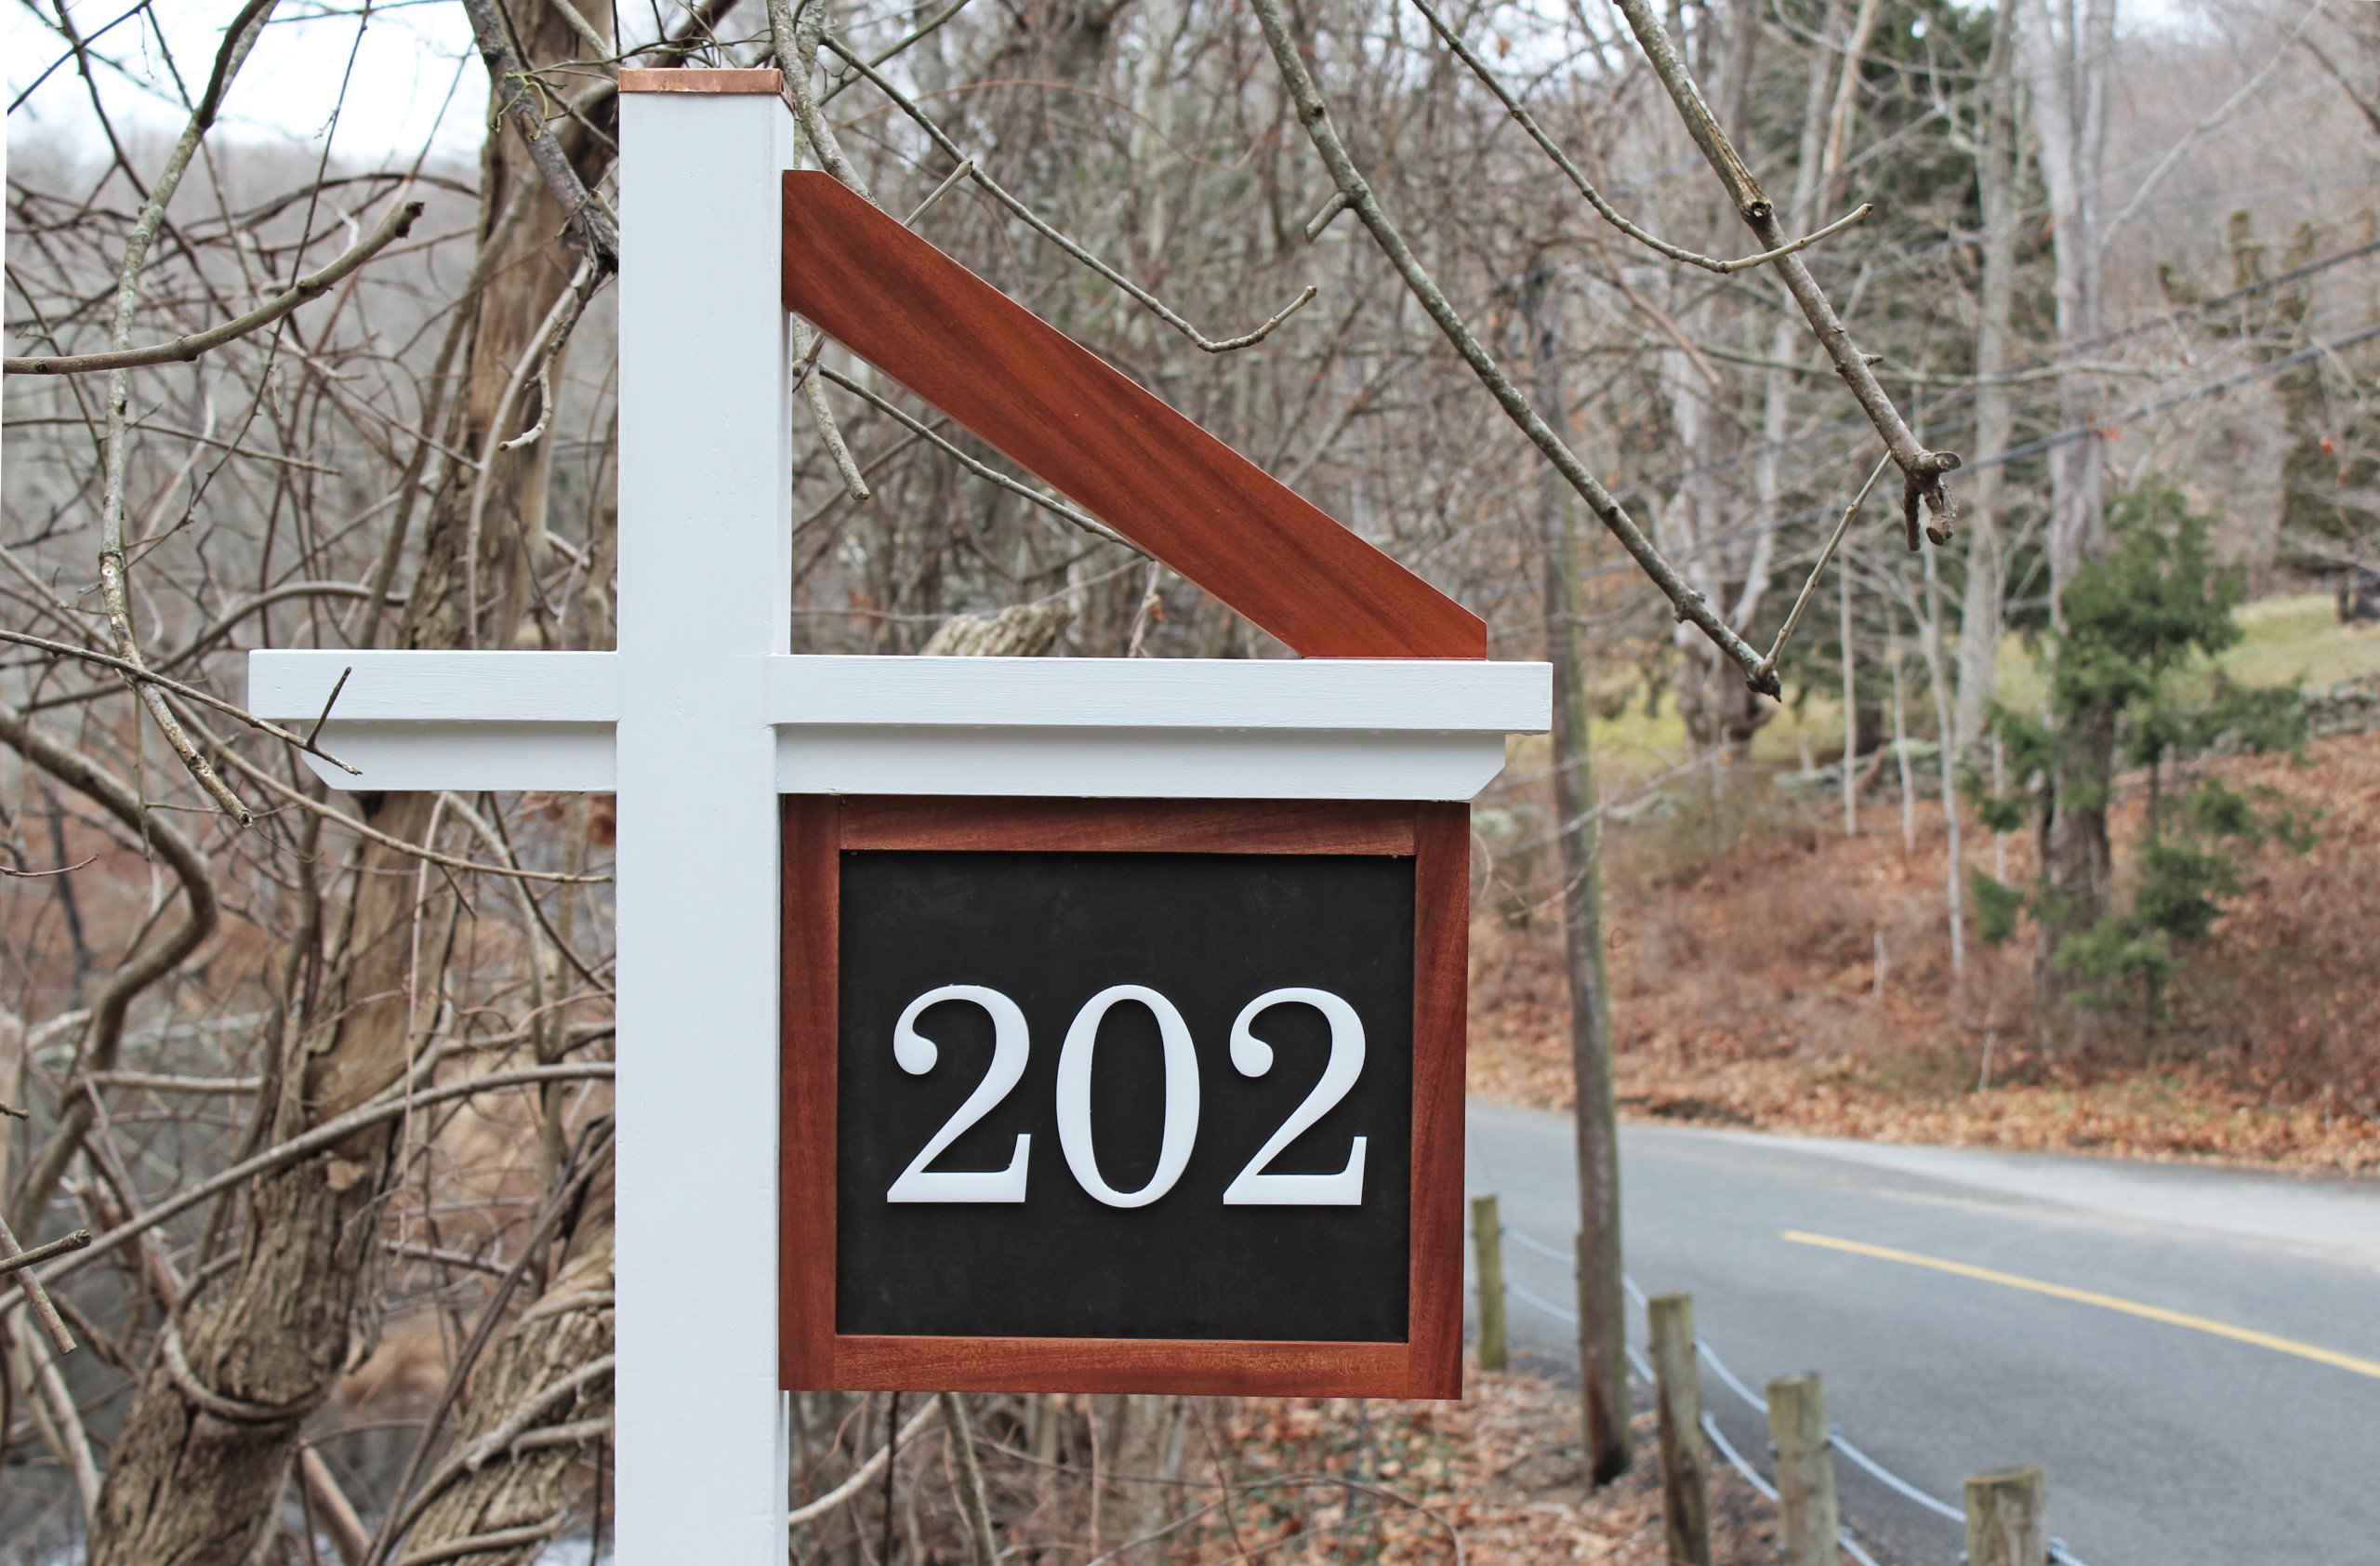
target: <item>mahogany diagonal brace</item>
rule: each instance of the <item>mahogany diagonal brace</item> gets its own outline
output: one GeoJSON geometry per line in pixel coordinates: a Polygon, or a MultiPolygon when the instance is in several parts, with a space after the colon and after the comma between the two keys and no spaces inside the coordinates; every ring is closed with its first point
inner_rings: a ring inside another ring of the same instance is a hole
{"type": "Polygon", "coordinates": [[[783,298],[785,305],[1303,657],[1484,659],[1486,627],[1476,616],[1347,529],[1151,393],[822,172],[788,171],[783,179],[783,298]]]}

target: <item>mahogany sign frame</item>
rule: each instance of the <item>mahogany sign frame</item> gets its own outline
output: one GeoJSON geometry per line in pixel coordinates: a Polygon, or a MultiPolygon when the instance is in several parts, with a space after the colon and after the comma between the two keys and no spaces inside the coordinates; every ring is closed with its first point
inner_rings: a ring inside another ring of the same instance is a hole
{"type": "Polygon", "coordinates": [[[782,1028],[781,1376],[787,1389],[993,1390],[1453,1398],[1461,1396],[1463,1070],[1468,949],[1469,808],[1464,803],[1170,801],[787,795],[783,808],[782,1028]],[[1155,1338],[1003,1338],[843,1334],[836,1325],[840,856],[849,849],[1408,856],[1416,860],[1408,1334],[1404,1342],[1293,1342],[1155,1338]]]}

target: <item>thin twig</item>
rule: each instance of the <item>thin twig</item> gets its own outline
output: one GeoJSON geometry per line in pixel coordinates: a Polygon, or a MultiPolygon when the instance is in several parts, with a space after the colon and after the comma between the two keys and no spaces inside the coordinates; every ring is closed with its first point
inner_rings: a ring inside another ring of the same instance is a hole
{"type": "Polygon", "coordinates": [[[19,1243],[4,1216],[0,1216],[0,1271],[16,1272],[28,1303],[53,1346],[62,1355],[73,1352],[76,1346],[46,1292],[42,1279],[32,1267],[32,1264],[64,1248],[71,1251],[87,1250],[93,1242],[87,1231],[78,1230],[80,1243],[69,1245],[60,1241],[28,1253],[19,1243]]]}
{"type": "MultiPolygon", "coordinates": [[[[1726,275],[1758,267],[1811,246],[1859,221],[1873,209],[1866,203],[1833,222],[1784,246],[1729,260],[1722,260],[1676,246],[1633,223],[1614,208],[1534,117],[1470,48],[1427,0],[1410,0],[1430,25],[1567,178],[1600,216],[1627,235],[1667,258],[1726,275]]],[[[1310,241],[1340,208],[1332,205],[1309,226],[1310,241]]]]}
{"type": "Polygon", "coordinates": [[[433,1566],[438,1563],[484,1552],[506,1552],[543,1543],[559,1532],[569,1515],[566,1506],[541,1522],[465,1536],[400,1557],[394,1566],[433,1566]]]}
{"type": "Polygon", "coordinates": [[[857,1468],[834,1490],[789,1512],[786,1519],[788,1527],[805,1524],[846,1503],[863,1492],[891,1459],[896,1450],[914,1441],[943,1411],[937,1402],[929,1401],[879,1450],[857,1468]]]}
{"type": "Polygon", "coordinates": [[[132,1088],[159,1092],[237,1095],[257,1093],[262,1085],[262,1077],[219,1078],[185,1076],[137,1071],[107,1070],[90,1072],[86,1080],[95,1085],[132,1088]]]}
{"type": "MultiPolygon", "coordinates": [[[[791,0],[768,0],[772,53],[776,57],[788,104],[821,168],[872,206],[876,202],[864,179],[850,162],[819,109],[811,83],[823,20],[822,8],[791,0]]],[[[847,495],[856,503],[866,504],[873,495],[815,379],[806,373],[823,351],[826,338],[797,319],[791,328],[800,367],[795,383],[847,495]]]]}
{"type": "Polygon", "coordinates": [[[1764,670],[1773,675],[1782,652],[1790,641],[1818,579],[1832,557],[1833,553],[1891,458],[1889,452],[1879,462],[1847,506],[1818,556],[1777,637],[1770,652],[1763,661],[1764,670]]]}
{"type": "Polygon", "coordinates": [[[615,1070],[612,1062],[580,1062],[506,1069],[406,1094],[398,1090],[246,1159],[213,1177],[161,1201],[144,1214],[103,1233],[76,1255],[51,1263],[39,1274],[44,1283],[55,1283],[152,1228],[249,1180],[341,1142],[357,1132],[437,1103],[512,1087],[577,1080],[612,1080],[615,1070]]]}
{"type": "Polygon", "coordinates": [[[2200,139],[2221,126],[2263,86],[2323,13],[2325,0],[2315,0],[2279,50],[2225,101],[2175,141],[2143,179],[2123,206],[2102,228],[2096,241],[2103,247],[2109,245],[2114,234],[2135,217],[2159,185],[2200,139]]]}
{"type": "MultiPolygon", "coordinates": [[[[1949,543],[1953,509],[1942,477],[1962,464],[1958,454],[1926,449],[1917,439],[1875,377],[1870,358],[1857,348],[1831,302],[1798,255],[1784,252],[1776,261],[1779,275],[1840,375],[1887,446],[1904,476],[1903,513],[1912,550],[1916,546],[1921,506],[1935,515],[1925,533],[1937,546],[1949,543]]],[[[1765,247],[1780,251],[1788,245],[1770,201],[1712,115],[1648,0],[1614,0],[1699,150],[1726,190],[1739,215],[1765,247]]]]}
{"type": "Polygon", "coordinates": [[[235,718],[248,726],[293,745],[337,766],[353,776],[361,776],[361,770],[320,750],[309,737],[305,738],[200,689],[153,672],[132,661],[67,644],[0,628],[0,639],[115,670],[131,683],[157,686],[235,718]]]}
{"type": "MultiPolygon", "coordinates": [[[[880,67],[930,35],[954,18],[969,4],[971,0],[952,0],[951,4],[907,35],[872,58],[867,63],[871,68],[880,67]]],[[[847,75],[818,100],[822,108],[860,78],[847,75]]]]}
{"type": "Polygon", "coordinates": [[[144,348],[76,355],[6,359],[6,374],[72,375],[192,361],[207,352],[271,325],[331,288],[395,240],[406,236],[426,204],[415,199],[393,209],[364,240],[319,272],[298,280],[288,290],[257,310],[212,328],[144,348]]]}
{"type": "Polygon", "coordinates": [[[1038,233],[1162,320],[1202,351],[1211,354],[1233,352],[1260,343],[1317,295],[1317,286],[1310,285],[1286,306],[1250,333],[1221,340],[1211,339],[1157,298],[1049,223],[963,154],[943,128],[878,71],[833,34],[824,34],[821,41],[899,107],[952,161],[969,163],[972,181],[1038,233]]]}
{"type": "MultiPolygon", "coordinates": [[[[31,871],[0,866],[0,875],[19,879],[39,879],[68,874],[95,863],[99,856],[95,854],[77,863],[46,870],[31,871]]],[[[0,1106],[0,1112],[7,1112],[4,1106],[0,1106]]]]}
{"type": "Polygon", "coordinates": [[[515,1411],[478,1441],[460,1459],[462,1471],[476,1473],[491,1458],[506,1449],[515,1438],[522,1433],[537,1417],[560,1402],[575,1399],[587,1384],[610,1374],[616,1362],[615,1356],[607,1354],[588,1361],[529,1396],[515,1411]]]}
{"type": "MultiPolygon", "coordinates": [[[[119,353],[129,350],[131,330],[139,298],[139,281],[156,233],[165,226],[166,209],[191,161],[216,117],[231,81],[247,58],[276,0],[248,0],[228,28],[206,87],[140,208],[116,276],[109,348],[119,353]]],[[[105,406],[104,455],[98,564],[108,625],[119,657],[137,672],[142,669],[142,652],[133,625],[124,524],[128,463],[128,367],[117,366],[109,372],[105,406]]],[[[131,686],[185,769],[220,810],[244,828],[253,823],[253,815],[199,753],[153,683],[131,686]]]]}
{"type": "Polygon", "coordinates": [[[817,374],[838,387],[859,397],[960,463],[969,472],[1019,496],[1073,525],[1144,556],[1144,552],[1128,539],[1079,510],[1050,497],[984,464],[889,401],[846,377],[822,365],[817,374]]]}
{"type": "Polygon", "coordinates": [[[287,785],[232,750],[222,751],[228,763],[248,779],[294,805],[388,848],[447,869],[479,874],[567,884],[607,884],[612,877],[529,870],[451,856],[380,831],[287,785]]]}
{"type": "Polygon", "coordinates": [[[583,259],[562,292],[557,297],[505,383],[483,439],[468,508],[463,552],[465,570],[465,628],[468,645],[476,648],[480,642],[480,564],[483,529],[497,456],[540,432],[550,414],[550,384],[545,373],[608,276],[590,260],[583,259]],[[504,440],[502,431],[510,418],[522,387],[532,379],[548,392],[536,428],[514,443],[504,440]]]}
{"type": "Polygon", "coordinates": [[[346,666],[326,699],[322,711],[307,734],[305,745],[312,746],[327,721],[352,671],[352,666],[346,666]]]}
{"type": "Polygon", "coordinates": [[[936,1396],[947,1427],[950,1431],[959,1467],[959,1501],[966,1519],[974,1566],[996,1566],[998,1547],[985,1493],[985,1483],[973,1436],[962,1401],[955,1392],[945,1391],[936,1396]]]}
{"type": "Polygon", "coordinates": [[[1772,670],[1765,683],[1756,676],[1762,657],[1659,551],[1641,527],[1545,420],[1477,339],[1380,205],[1331,123],[1326,104],[1276,0],[1251,0],[1268,45],[1302,123],[1331,177],[1411,292],[1510,418],[1532,441],[1671,602],[1678,619],[1695,624],[1741,670],[1755,688],[1774,697],[1779,692],[1772,670]]]}

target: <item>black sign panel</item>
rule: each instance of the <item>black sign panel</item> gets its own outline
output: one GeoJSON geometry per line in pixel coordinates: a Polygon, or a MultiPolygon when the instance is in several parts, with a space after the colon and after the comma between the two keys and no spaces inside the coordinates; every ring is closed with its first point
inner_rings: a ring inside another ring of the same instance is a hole
{"type": "Polygon", "coordinates": [[[840,868],[834,1309],[836,1334],[1024,1338],[1114,1337],[1399,1343],[1408,1336],[1413,1077],[1415,858],[1387,855],[844,850],[840,868]]]}

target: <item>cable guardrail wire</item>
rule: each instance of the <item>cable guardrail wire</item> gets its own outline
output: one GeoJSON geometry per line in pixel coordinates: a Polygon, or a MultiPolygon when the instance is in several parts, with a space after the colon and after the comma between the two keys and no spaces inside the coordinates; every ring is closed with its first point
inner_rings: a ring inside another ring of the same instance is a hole
{"type": "MultiPolygon", "coordinates": [[[[1945,1519],[1964,1525],[1965,1513],[1891,1472],[1831,1426],[1830,1445],[1891,1491],[1945,1519]]],[[[1700,1420],[1707,1440],[1765,1499],[1774,1502],[1778,1493],[1727,1439],[1707,1409],[1700,1420]]],[[[1765,1417],[1769,1405],[1726,1365],[1704,1337],[1694,1339],[1698,1356],[1731,1391],[1765,1417]]],[[[1573,1327],[1580,1321],[1579,1314],[1507,1279],[1505,1293],[1573,1327]]],[[[1506,1225],[1499,1227],[1499,1237],[1548,1258],[1569,1264],[1576,1278],[1576,1256],[1506,1225]]],[[[2058,1537],[2046,1541],[2051,1566],[2086,1566],[2058,1537]]],[[[1649,1387],[1656,1379],[1651,1366],[1633,1343],[1625,1346],[1629,1364],[1639,1379],[1649,1387]]],[[[1842,1545],[1863,1566],[1878,1566],[1844,1528],[1840,1529],[1842,1545]]],[[[1623,1274],[1622,1284],[1627,1297],[1641,1308],[1647,1304],[1647,1296],[1633,1277],[1623,1274]]]]}
{"type": "MultiPolygon", "coordinates": [[[[1504,1285],[1507,1293],[1517,1297],[1541,1311],[1573,1326],[1579,1325],[1580,1319],[1577,1313],[1542,1297],[1508,1279],[1504,1285]]],[[[1650,1371],[1643,1372],[1646,1380],[1649,1383],[1651,1379],[1650,1371]]]]}
{"type": "Polygon", "coordinates": [[[1508,1226],[1502,1226],[1500,1231],[1501,1238],[1519,1243],[1524,1248],[1555,1260],[1575,1266],[1575,1253],[1551,1246],[1508,1226]]]}

